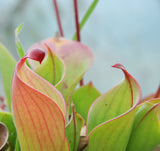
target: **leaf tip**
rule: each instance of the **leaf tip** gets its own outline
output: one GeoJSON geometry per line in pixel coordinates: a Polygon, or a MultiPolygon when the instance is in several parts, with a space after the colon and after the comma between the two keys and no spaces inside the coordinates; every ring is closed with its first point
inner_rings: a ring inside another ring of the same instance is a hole
{"type": "Polygon", "coordinates": [[[154,98],[156,98],[160,96],[160,84],[159,86],[156,93],[155,94],[154,98]]]}
{"type": "Polygon", "coordinates": [[[25,23],[21,23],[15,30],[16,39],[17,37],[18,39],[18,34],[19,34],[24,24],[25,23]]]}
{"type": "Polygon", "coordinates": [[[29,54],[28,53],[26,57],[40,62],[40,64],[43,60],[45,56],[45,52],[39,49],[36,49],[32,50],[29,54]]]}
{"type": "Polygon", "coordinates": [[[124,66],[122,64],[118,63],[117,64],[110,66],[116,68],[123,70],[126,70],[124,66]]]}
{"type": "Polygon", "coordinates": [[[88,83],[89,87],[93,86],[93,82],[91,81],[88,83]]]}

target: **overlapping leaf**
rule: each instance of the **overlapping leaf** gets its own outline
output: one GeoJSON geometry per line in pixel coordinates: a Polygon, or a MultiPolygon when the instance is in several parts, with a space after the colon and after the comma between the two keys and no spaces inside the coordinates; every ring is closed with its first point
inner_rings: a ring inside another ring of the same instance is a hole
{"type": "Polygon", "coordinates": [[[125,151],[139,151],[143,150],[148,151],[153,151],[158,144],[160,144],[160,99],[156,99],[148,102],[146,102],[137,107],[137,111],[132,132],[129,143],[128,142],[127,150],[125,151]]]}
{"type": "Polygon", "coordinates": [[[67,125],[66,128],[66,134],[70,148],[70,151],[77,151],[78,146],[80,138],[80,134],[82,126],[84,125],[84,121],[80,115],[76,112],[75,111],[73,107],[72,112],[72,113],[70,121],[67,125]]]}
{"type": "Polygon", "coordinates": [[[67,103],[67,107],[70,103],[70,99],[71,95],[72,94],[74,89],[77,84],[81,79],[84,74],[91,65],[93,62],[93,55],[89,48],[82,44],[81,43],[67,40],[63,39],[51,38],[34,45],[29,49],[35,49],[39,48],[43,50],[44,49],[46,49],[45,45],[47,44],[51,51],[55,53],[55,55],[62,59],[64,62],[66,66],[66,74],[62,84],[62,87],[58,87],[62,93],[65,98],[65,99],[67,103]]]}
{"type": "MultiPolygon", "coordinates": [[[[125,151],[130,135],[131,129],[132,131],[132,126],[134,118],[135,113],[135,109],[133,110],[132,110],[126,114],[116,119],[111,120],[101,125],[93,130],[89,136],[89,140],[88,149],[90,151],[125,151]]],[[[96,121],[96,118],[95,119],[96,121]]]]}
{"type": "Polygon", "coordinates": [[[87,123],[88,128],[89,142],[88,149],[92,151],[97,150],[102,151],[100,150],[113,151],[124,151],[127,145],[132,128],[135,112],[135,106],[139,103],[141,95],[141,91],[139,86],[137,82],[124,68],[121,64],[115,64],[117,65],[112,66],[120,69],[124,72],[125,76],[125,80],[123,81],[118,85],[98,98],[92,105],[89,112],[88,119],[88,125],[87,123]]]}
{"type": "MultiPolygon", "coordinates": [[[[48,45],[44,43],[44,44],[42,47],[40,44],[40,48],[44,51],[45,51],[45,57],[41,65],[37,62],[32,60],[30,60],[30,64],[33,68],[35,72],[55,86],[60,85],[60,84],[64,78],[66,69],[65,70],[65,66],[64,64],[61,60],[61,59],[56,56],[48,46],[48,45]]],[[[32,51],[32,49],[28,50],[31,51],[32,51]]]]}
{"type": "Polygon", "coordinates": [[[44,52],[37,50],[33,50],[18,62],[15,69],[12,82],[12,101],[15,120],[18,135],[20,143],[21,149],[26,151],[33,150],[58,150],[56,151],[63,150],[68,150],[68,144],[65,133],[65,104],[63,98],[56,88],[36,74],[30,69],[26,66],[25,62],[26,58],[33,59],[42,62],[44,56],[44,52]]]}
{"type": "Polygon", "coordinates": [[[100,93],[93,85],[91,81],[90,83],[86,85],[81,87],[74,92],[71,99],[73,102],[75,106],[76,111],[83,117],[86,122],[87,120],[87,115],[90,107],[93,102],[100,96],[100,93]]]}
{"type": "MultiPolygon", "coordinates": [[[[65,103],[63,98],[59,91],[57,91],[57,89],[52,85],[42,78],[30,70],[29,69],[27,66],[23,65],[20,69],[22,70],[18,70],[18,72],[19,76],[23,77],[23,82],[27,83],[28,84],[32,87],[36,89],[52,99],[57,104],[61,110],[65,118],[65,103]]],[[[30,56],[28,57],[32,58],[33,56],[38,58],[39,57],[37,53],[36,53],[37,51],[43,53],[43,54],[45,53],[39,50],[34,50],[29,53],[30,56]]],[[[21,63],[23,60],[22,58],[22,60],[21,63]]]]}
{"type": "Polygon", "coordinates": [[[2,75],[4,87],[5,89],[6,99],[5,99],[10,111],[11,111],[11,81],[15,65],[16,65],[16,61],[14,59],[9,53],[5,47],[1,44],[0,45],[0,71],[2,75]]]}

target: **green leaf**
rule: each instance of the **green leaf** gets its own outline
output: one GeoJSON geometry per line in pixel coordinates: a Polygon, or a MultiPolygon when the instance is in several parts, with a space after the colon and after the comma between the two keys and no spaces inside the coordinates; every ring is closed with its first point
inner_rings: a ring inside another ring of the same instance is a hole
{"type": "Polygon", "coordinates": [[[19,56],[21,59],[25,54],[25,53],[21,44],[19,40],[17,42],[16,40],[16,45],[19,56]]]}
{"type": "MultiPolygon", "coordinates": [[[[88,151],[125,151],[129,138],[132,128],[135,113],[135,109],[132,110],[126,114],[124,114],[124,115],[109,121],[104,124],[102,124],[99,126],[94,130],[93,130],[89,136],[89,138],[88,151]]],[[[95,119],[96,121],[96,118],[95,119]]]]}
{"type": "Polygon", "coordinates": [[[132,128],[135,114],[136,110],[135,109],[136,105],[140,102],[141,94],[141,90],[138,83],[137,82],[125,69],[121,64],[117,64],[113,66],[113,67],[121,69],[124,72],[125,78],[121,83],[107,92],[103,95],[98,98],[91,106],[89,111],[88,118],[87,128],[87,132],[89,136],[89,141],[88,150],[91,151],[124,151],[127,145],[132,128]]]}
{"type": "Polygon", "coordinates": [[[93,86],[92,82],[90,82],[90,83],[77,89],[73,94],[71,99],[73,102],[75,106],[76,111],[82,116],[85,121],[87,121],[87,117],[88,113],[90,107],[93,102],[94,101],[101,95],[99,91],[93,86]]]}
{"type": "Polygon", "coordinates": [[[20,32],[21,31],[24,24],[23,23],[21,24],[16,28],[15,33],[16,45],[18,53],[21,59],[25,54],[25,53],[22,46],[18,36],[20,32]]]}
{"type": "Polygon", "coordinates": [[[79,82],[83,76],[84,74],[92,64],[93,62],[93,55],[90,49],[84,45],[80,43],[72,41],[67,40],[63,40],[57,41],[53,39],[50,39],[50,43],[56,42],[55,43],[57,48],[53,50],[57,56],[61,58],[64,62],[66,66],[66,74],[63,81],[62,86],[60,89],[60,90],[64,97],[66,102],[67,110],[70,103],[71,96],[76,86],[79,82]]]}
{"type": "Polygon", "coordinates": [[[132,131],[136,128],[138,124],[145,115],[154,105],[152,103],[146,102],[142,104],[141,104],[136,107],[136,114],[133,126],[132,131]]]}
{"type": "Polygon", "coordinates": [[[110,90],[96,100],[92,105],[89,112],[88,121],[88,134],[90,133],[92,129],[106,121],[114,118],[124,113],[135,105],[136,105],[138,100],[139,100],[141,95],[139,85],[135,79],[126,71],[122,65],[118,64],[117,64],[113,67],[119,68],[124,72],[125,76],[125,80],[124,80],[119,84],[115,87],[110,90]],[[95,119],[96,116],[96,121],[95,119]]]}
{"type": "Polygon", "coordinates": [[[131,136],[126,151],[141,151],[143,150],[148,151],[152,151],[154,150],[156,146],[160,144],[160,99],[156,99],[156,101],[159,101],[159,103],[154,105],[155,104],[150,104],[153,102],[147,102],[141,105],[138,110],[136,116],[134,123],[135,123],[133,128],[131,136]]]}
{"type": "Polygon", "coordinates": [[[11,150],[13,151],[15,147],[16,137],[17,135],[15,127],[13,122],[12,115],[11,113],[5,112],[0,112],[0,122],[4,123],[7,127],[9,131],[9,136],[8,141],[10,145],[11,150]]]}
{"type": "Polygon", "coordinates": [[[15,151],[21,151],[20,145],[19,142],[18,137],[16,138],[15,151]]]}
{"type": "Polygon", "coordinates": [[[4,87],[5,89],[6,99],[5,99],[10,111],[11,111],[11,83],[12,77],[16,62],[15,60],[10,54],[4,46],[0,43],[0,73],[1,71],[4,87]]]}
{"type": "MultiPolygon", "coordinates": [[[[81,31],[83,27],[89,18],[95,8],[98,3],[99,0],[94,0],[88,9],[83,18],[81,22],[80,23],[80,29],[81,31]]],[[[76,33],[75,33],[72,39],[74,40],[78,40],[77,39],[76,33]]]]}
{"type": "Polygon", "coordinates": [[[83,76],[84,74],[92,64],[93,62],[93,55],[90,49],[86,46],[78,42],[68,40],[64,39],[50,38],[34,45],[28,50],[31,51],[35,49],[41,49],[46,52],[47,50],[49,48],[52,52],[63,61],[66,67],[66,73],[61,85],[56,86],[56,87],[63,95],[65,99],[67,108],[67,113],[68,113],[70,105],[72,95],[76,86],[79,82],[83,76]],[[48,46],[49,47],[47,48],[46,46],[48,46]]]}
{"type": "Polygon", "coordinates": [[[19,34],[22,29],[22,28],[24,24],[23,23],[21,24],[16,28],[15,32],[15,36],[18,37],[19,34]]]}
{"type": "MultiPolygon", "coordinates": [[[[45,59],[43,61],[34,71],[42,77],[48,81],[52,84],[56,86],[57,85],[59,85],[64,78],[65,72],[65,67],[62,61],[52,52],[48,46],[46,46],[48,51],[47,52],[45,59]]],[[[33,62],[32,65],[33,67],[33,62]]]]}
{"type": "Polygon", "coordinates": [[[72,109],[72,114],[70,122],[67,124],[66,129],[66,134],[68,141],[70,149],[70,151],[77,151],[78,146],[80,138],[81,127],[82,128],[84,124],[84,121],[80,115],[76,113],[74,109],[72,109]]]}

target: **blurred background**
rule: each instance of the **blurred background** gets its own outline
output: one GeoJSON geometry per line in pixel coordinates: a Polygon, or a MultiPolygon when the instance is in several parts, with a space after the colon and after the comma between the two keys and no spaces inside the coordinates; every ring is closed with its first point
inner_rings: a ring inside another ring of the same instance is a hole
{"type": "MultiPolygon", "coordinates": [[[[96,87],[103,93],[118,83],[124,77],[121,71],[110,67],[116,63],[122,63],[130,73],[135,77],[142,87],[143,96],[147,95],[156,91],[160,82],[160,0],[113,0],[115,1],[107,0],[100,0],[93,13],[85,25],[81,32],[81,36],[82,42],[92,49],[95,57],[95,61],[94,64],[84,76],[84,82],[87,83],[91,80],[96,87]]],[[[24,23],[23,31],[19,35],[25,51],[34,43],[50,37],[54,37],[58,28],[53,5],[52,0],[0,0],[0,40],[8,49],[13,56],[18,60],[19,58],[16,51],[14,35],[14,30],[19,24],[24,23]]],[[[75,30],[74,13],[73,0],[57,0],[64,32],[65,38],[72,39],[75,30]]],[[[78,0],[79,12],[79,18],[81,19],[92,2],[92,0],[78,0]]],[[[4,92],[0,75],[0,95],[4,96],[4,92]]]]}

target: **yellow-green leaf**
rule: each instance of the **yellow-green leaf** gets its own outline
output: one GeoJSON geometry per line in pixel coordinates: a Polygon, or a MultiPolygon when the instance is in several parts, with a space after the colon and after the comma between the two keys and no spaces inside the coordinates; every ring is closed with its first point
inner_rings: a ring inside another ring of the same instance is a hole
{"type": "Polygon", "coordinates": [[[78,146],[80,138],[80,134],[82,126],[84,125],[84,121],[80,115],[76,113],[74,109],[73,108],[71,118],[69,123],[67,124],[66,129],[66,134],[68,141],[70,149],[70,151],[77,151],[78,146]]]}
{"type": "Polygon", "coordinates": [[[113,67],[119,68],[124,72],[125,78],[122,82],[107,92],[101,96],[94,102],[90,108],[89,114],[88,117],[88,134],[90,133],[92,129],[99,125],[124,113],[135,105],[136,105],[141,96],[141,91],[139,85],[135,79],[126,71],[122,65],[118,64],[117,64],[113,67]],[[96,121],[95,119],[96,116],[96,121]]]}
{"type": "Polygon", "coordinates": [[[63,60],[66,67],[66,73],[61,85],[56,86],[64,96],[66,102],[67,110],[69,109],[71,96],[76,86],[79,82],[84,74],[92,64],[93,62],[93,55],[90,49],[86,46],[78,42],[68,40],[61,38],[51,38],[38,43],[33,45],[29,50],[30,51],[34,49],[40,49],[46,52],[47,50],[46,44],[49,47],[52,52],[62,60],[63,60]]]}
{"type": "MultiPolygon", "coordinates": [[[[32,67],[33,68],[35,72],[48,81],[55,86],[60,85],[60,84],[64,78],[66,69],[65,70],[65,66],[61,59],[56,56],[48,46],[49,45],[45,44],[42,47],[40,44],[40,48],[45,52],[45,58],[44,58],[42,63],[40,65],[38,62],[31,60],[29,62],[32,67]]],[[[28,51],[32,51],[35,49],[31,49],[28,51]]]]}
{"type": "Polygon", "coordinates": [[[143,151],[141,150],[149,151],[153,151],[160,143],[160,99],[155,99],[154,102],[156,101],[157,102],[156,104],[152,104],[152,101],[148,102],[146,102],[139,107],[138,109],[134,123],[134,125],[130,139],[126,151],[143,151]]]}
{"type": "Polygon", "coordinates": [[[125,151],[129,138],[131,132],[135,114],[136,110],[135,109],[136,105],[140,102],[141,96],[141,90],[138,83],[137,82],[125,69],[121,64],[115,64],[117,65],[112,66],[120,69],[124,72],[125,78],[122,82],[103,95],[101,96],[91,105],[88,116],[87,131],[87,132],[89,136],[89,141],[88,150],[91,151],[125,151]]]}
{"type": "Polygon", "coordinates": [[[76,111],[83,117],[85,121],[87,121],[87,117],[88,113],[90,107],[93,102],[94,101],[101,95],[99,91],[93,86],[92,82],[90,82],[90,83],[79,88],[74,92],[71,99],[73,102],[75,106],[76,111]]]}
{"type": "Polygon", "coordinates": [[[16,63],[15,59],[11,56],[5,47],[0,43],[0,73],[1,71],[4,87],[5,89],[6,99],[5,99],[10,111],[11,111],[11,81],[14,70],[16,63]]]}
{"type": "MultiPolygon", "coordinates": [[[[89,138],[88,151],[125,151],[129,138],[132,128],[135,113],[135,109],[132,110],[126,114],[124,114],[124,115],[109,121],[104,124],[102,124],[94,129],[89,136],[89,138]]],[[[96,121],[96,118],[95,119],[96,121]]]]}

